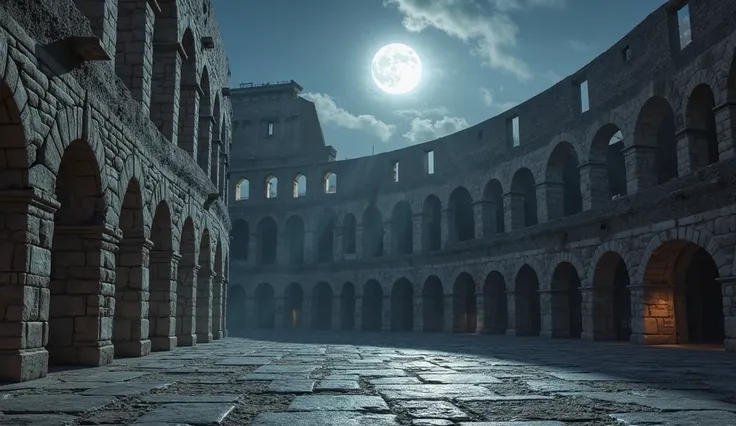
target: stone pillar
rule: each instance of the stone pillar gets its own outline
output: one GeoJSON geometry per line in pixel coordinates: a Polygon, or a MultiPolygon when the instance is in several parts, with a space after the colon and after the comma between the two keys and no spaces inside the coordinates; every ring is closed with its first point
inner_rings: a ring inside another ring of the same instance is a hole
{"type": "Polygon", "coordinates": [[[716,121],[716,126],[718,133],[718,139],[719,159],[724,160],[736,157],[736,147],[733,142],[736,141],[736,103],[730,101],[726,101],[713,108],[716,121]]]}
{"type": "Polygon", "coordinates": [[[446,247],[454,241],[451,239],[449,222],[448,217],[449,219],[448,209],[443,209],[441,219],[440,221],[441,225],[441,247],[446,247]]]}
{"type": "Polygon", "coordinates": [[[392,225],[390,220],[383,223],[383,231],[382,235],[383,239],[383,257],[390,256],[394,255],[394,251],[392,245],[392,225]]]}
{"type": "Polygon", "coordinates": [[[246,320],[244,329],[250,329],[248,330],[257,329],[258,319],[256,309],[256,300],[252,297],[246,296],[245,306],[246,314],[245,312],[246,320]]]}
{"type": "Polygon", "coordinates": [[[355,300],[355,311],[354,326],[354,330],[358,331],[362,331],[363,305],[363,295],[356,295],[355,300]]]}
{"type": "Polygon", "coordinates": [[[563,290],[554,290],[546,289],[544,290],[539,290],[541,317],[541,326],[540,337],[555,338],[565,338],[570,337],[570,329],[569,304],[567,291],[563,290]]]}
{"type": "Polygon", "coordinates": [[[48,369],[48,352],[44,347],[48,340],[49,326],[49,308],[50,296],[49,285],[51,249],[54,213],[59,208],[59,204],[52,195],[33,189],[0,191],[0,235],[0,339],[0,382],[22,382],[46,376],[48,369]]]}
{"type": "MultiPolygon", "coordinates": [[[[302,303],[302,308],[300,324],[299,328],[306,329],[312,329],[312,297],[308,296],[303,298],[302,303]]],[[[311,291],[309,294],[311,295],[311,291]]]]}
{"type": "Polygon", "coordinates": [[[417,294],[415,293],[413,297],[413,332],[422,332],[424,329],[424,296],[421,292],[417,294]]]}
{"type": "Polygon", "coordinates": [[[363,252],[364,244],[364,227],[362,223],[356,225],[355,246],[355,256],[360,259],[365,257],[363,252]]]}
{"type": "Polygon", "coordinates": [[[179,43],[174,44],[155,44],[154,49],[153,80],[151,98],[151,118],[163,135],[174,144],[178,144],[179,121],[179,100],[183,49],[179,43]]]}
{"type": "Polygon", "coordinates": [[[52,267],[48,349],[51,362],[64,365],[81,365],[98,366],[112,363],[115,349],[111,343],[115,305],[115,273],[114,268],[117,245],[122,235],[122,231],[110,229],[106,226],[73,226],[55,225],[51,261],[52,267]]]}
{"type": "Polygon", "coordinates": [[[333,261],[338,261],[343,259],[343,228],[340,226],[335,226],[333,229],[333,261]]]}
{"type": "MultiPolygon", "coordinates": [[[[303,264],[310,264],[317,263],[319,258],[316,252],[317,245],[316,240],[317,236],[315,234],[312,230],[305,230],[304,234],[304,238],[302,250],[303,254],[303,264]]],[[[285,243],[284,247],[287,249],[282,251],[288,251],[287,256],[290,256],[290,248],[285,243]]],[[[286,230],[284,230],[284,241],[288,241],[288,237],[286,234],[286,230]]],[[[334,255],[334,249],[333,251],[333,257],[334,255]]]]}
{"type": "Polygon", "coordinates": [[[341,313],[342,300],[341,296],[334,296],[331,305],[331,319],[330,330],[337,331],[341,329],[342,311],[341,313]]]}
{"type": "Polygon", "coordinates": [[[474,239],[479,239],[485,237],[484,216],[484,206],[485,202],[481,201],[473,202],[474,224],[474,239]]]}
{"type": "Polygon", "coordinates": [[[631,298],[631,322],[632,328],[631,343],[648,345],[667,344],[676,344],[675,308],[674,299],[674,287],[670,285],[651,285],[633,284],[629,286],[631,298]]]}
{"type": "MultiPolygon", "coordinates": [[[[250,228],[255,230],[249,234],[248,241],[248,257],[246,262],[248,266],[253,266],[257,265],[258,260],[257,249],[258,251],[257,237],[257,233],[255,232],[256,227],[252,226],[257,224],[251,224],[250,228]]],[[[282,243],[279,239],[278,244],[282,243]]],[[[279,251],[277,248],[277,256],[279,251]]],[[[284,252],[284,250],[280,250],[280,252],[284,252]]]]}
{"type": "Polygon", "coordinates": [[[114,326],[112,339],[116,356],[133,357],[142,357],[151,353],[151,342],[149,338],[149,254],[154,242],[144,238],[126,238],[121,241],[117,258],[116,273],[116,296],[114,326]]]}
{"type": "Polygon", "coordinates": [[[538,218],[538,223],[543,223],[553,221],[564,217],[564,182],[545,181],[536,186],[538,218]]]}
{"type": "Polygon", "coordinates": [[[88,18],[93,33],[101,40],[103,49],[112,58],[116,58],[117,23],[118,19],[118,0],[108,0],[104,1],[96,0],[75,0],[76,7],[88,18]]]}
{"type": "Polygon", "coordinates": [[[381,331],[391,331],[392,309],[392,299],[390,294],[385,294],[382,296],[381,313],[381,331]]]}
{"type": "Polygon", "coordinates": [[[525,218],[525,195],[521,193],[507,192],[509,193],[503,194],[506,231],[511,231],[519,229],[523,229],[526,225],[525,218]]]}
{"type": "Polygon", "coordinates": [[[274,320],[274,328],[278,330],[284,329],[286,325],[285,322],[285,298],[282,296],[274,296],[274,303],[275,307],[274,312],[275,317],[274,320]]]}
{"type": "Polygon", "coordinates": [[[585,340],[598,341],[615,340],[614,319],[613,288],[600,287],[580,287],[580,291],[582,296],[582,308],[583,330],[581,338],[585,340]]]}
{"type": "Polygon", "coordinates": [[[230,185],[227,174],[228,164],[228,160],[227,155],[221,141],[220,142],[220,148],[219,155],[220,159],[219,176],[219,192],[223,201],[228,205],[230,200],[228,190],[230,185]]]}
{"type": "Polygon", "coordinates": [[[443,320],[444,322],[443,327],[443,331],[450,333],[454,332],[454,296],[451,294],[444,294],[443,297],[444,306],[443,313],[443,320]]]}
{"type": "Polygon", "coordinates": [[[423,240],[423,233],[424,229],[425,215],[421,213],[413,214],[412,223],[413,237],[412,246],[412,250],[414,254],[422,253],[424,251],[423,240]]]}
{"type": "Polygon", "coordinates": [[[480,235],[484,238],[491,238],[498,233],[496,228],[497,222],[497,215],[496,202],[489,200],[485,200],[475,203],[481,211],[480,213],[481,217],[479,222],[475,222],[481,224],[480,235]]]}
{"type": "Polygon", "coordinates": [[[130,91],[133,98],[141,103],[143,111],[146,116],[150,115],[151,88],[153,65],[153,43],[155,14],[150,2],[128,1],[119,1],[118,10],[117,54],[115,58],[115,65],[116,73],[123,81],[130,91]]]}
{"type": "Polygon", "coordinates": [[[196,160],[198,156],[199,106],[202,93],[201,89],[198,84],[187,84],[183,81],[180,87],[180,101],[178,146],[185,151],[196,160]]]}
{"type": "Polygon", "coordinates": [[[514,291],[507,291],[508,319],[506,334],[510,336],[529,336],[533,334],[532,330],[531,315],[528,304],[529,303],[517,304],[517,298],[524,297],[526,296],[524,294],[514,291]]]}
{"type": "Polygon", "coordinates": [[[583,211],[598,209],[608,204],[611,200],[611,196],[609,186],[607,165],[604,163],[588,162],[579,166],[581,182],[582,205],[583,211]]]}
{"type": "Polygon", "coordinates": [[[485,305],[485,296],[483,292],[476,294],[476,333],[489,333],[486,329],[485,318],[485,309],[488,309],[485,305]]]}
{"type": "Polygon", "coordinates": [[[225,337],[225,329],[224,325],[226,316],[225,317],[226,309],[226,281],[221,274],[215,274],[212,280],[212,335],[214,340],[218,340],[225,337]]]}
{"type": "Polygon", "coordinates": [[[151,250],[150,255],[150,264],[149,273],[150,277],[149,312],[149,334],[153,351],[168,351],[173,349],[177,346],[176,327],[177,295],[177,284],[178,264],[181,256],[173,251],[151,250]]]}
{"type": "Polygon", "coordinates": [[[221,174],[220,153],[222,149],[222,141],[218,138],[211,141],[210,171],[210,178],[213,184],[221,195],[221,197],[224,201],[224,195],[222,192],[222,188],[223,182],[220,178],[221,174]]]}
{"type": "Polygon", "coordinates": [[[736,352],[736,276],[722,278],[719,280],[722,286],[725,338],[724,344],[726,352],[736,352]]]}
{"type": "Polygon", "coordinates": [[[212,130],[215,124],[214,119],[210,111],[199,110],[201,114],[207,114],[199,116],[198,135],[198,139],[196,155],[197,163],[207,176],[211,176],[211,159],[213,152],[211,145],[212,145],[212,130]]]}
{"type": "Polygon", "coordinates": [[[658,177],[656,163],[656,155],[657,147],[652,145],[633,145],[622,149],[624,155],[626,167],[627,185],[627,194],[635,194],[647,188],[658,185],[658,177]]]}
{"type": "Polygon", "coordinates": [[[213,339],[212,325],[213,321],[213,292],[212,288],[214,278],[218,276],[215,271],[211,271],[208,267],[200,270],[197,274],[196,299],[196,341],[199,343],[210,343],[213,339]]]}
{"type": "Polygon", "coordinates": [[[222,333],[221,331],[222,337],[225,338],[229,336],[228,329],[228,322],[227,320],[228,308],[229,287],[228,280],[224,277],[221,286],[222,295],[221,310],[221,321],[220,319],[222,333]]]}
{"type": "Polygon", "coordinates": [[[177,291],[177,315],[176,319],[177,337],[177,342],[178,346],[193,346],[197,344],[196,325],[197,287],[199,266],[195,264],[188,264],[180,262],[178,270],[177,291]]]}

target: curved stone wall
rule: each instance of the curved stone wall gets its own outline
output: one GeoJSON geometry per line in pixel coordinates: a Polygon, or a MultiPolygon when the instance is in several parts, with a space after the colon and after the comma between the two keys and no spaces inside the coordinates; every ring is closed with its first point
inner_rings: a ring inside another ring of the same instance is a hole
{"type": "Polygon", "coordinates": [[[0,381],[22,381],[45,376],[49,364],[74,365],[103,365],[111,362],[114,356],[144,356],[153,351],[210,341],[225,335],[224,304],[228,260],[230,223],[223,195],[231,133],[231,111],[227,90],[229,69],[210,1],[178,0],[49,0],[35,1],[13,0],[0,4],[0,159],[0,381]]]}
{"type": "Polygon", "coordinates": [[[731,20],[736,4],[725,0],[707,0],[689,5],[693,41],[681,49],[677,35],[677,11],[666,5],[655,11],[615,45],[579,71],[539,95],[494,118],[445,138],[376,156],[318,164],[311,167],[267,170],[262,176],[231,176],[232,257],[231,310],[230,327],[298,327],[486,332],[604,340],[619,339],[640,343],[724,342],[728,350],[736,349],[736,328],[733,279],[736,221],[733,104],[736,91],[736,28],[731,20]],[[290,181],[301,174],[307,177],[307,195],[293,198],[290,181]],[[265,198],[266,176],[276,176],[281,182],[276,198],[265,198]],[[578,84],[587,80],[590,109],[583,111],[578,84]],[[337,192],[327,193],[323,179],[329,172],[337,175],[337,192]],[[237,199],[244,178],[250,183],[248,199],[237,199]],[[515,144],[511,118],[518,117],[520,130],[515,144]],[[397,161],[401,169],[397,180],[391,169],[397,161]],[[434,167],[428,165],[426,152],[433,151],[434,167]]]}

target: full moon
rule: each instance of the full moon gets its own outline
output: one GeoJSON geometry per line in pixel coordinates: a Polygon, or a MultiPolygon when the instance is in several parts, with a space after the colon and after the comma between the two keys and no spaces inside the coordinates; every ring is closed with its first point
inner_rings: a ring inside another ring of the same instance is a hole
{"type": "Polygon", "coordinates": [[[376,85],[383,91],[389,94],[396,95],[406,94],[414,89],[420,81],[422,76],[422,66],[420,57],[412,48],[406,45],[398,43],[392,43],[381,48],[375,55],[372,61],[371,68],[372,77],[376,85]]]}

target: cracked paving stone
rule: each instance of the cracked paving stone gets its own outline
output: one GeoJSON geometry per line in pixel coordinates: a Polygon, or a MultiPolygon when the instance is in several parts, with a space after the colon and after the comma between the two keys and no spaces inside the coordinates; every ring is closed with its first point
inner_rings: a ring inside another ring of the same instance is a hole
{"type": "Polygon", "coordinates": [[[547,400],[551,400],[555,398],[550,396],[536,395],[513,395],[509,396],[495,395],[490,396],[474,397],[460,397],[455,399],[459,402],[477,402],[481,401],[492,402],[515,402],[526,401],[547,400]]]}
{"type": "Polygon", "coordinates": [[[268,357],[234,357],[223,359],[217,362],[216,365],[229,366],[263,366],[273,362],[276,358],[268,357]]]}
{"type": "Polygon", "coordinates": [[[88,396],[110,396],[127,397],[149,392],[155,389],[161,389],[169,386],[171,383],[122,383],[118,384],[107,385],[87,390],[80,395],[88,396]]]}
{"type": "Polygon", "coordinates": [[[6,416],[0,415],[0,425],[17,426],[60,426],[69,424],[77,418],[77,417],[63,414],[29,414],[27,415],[8,415],[6,416]]]}
{"type": "Polygon", "coordinates": [[[315,388],[316,391],[334,391],[351,390],[355,390],[360,389],[359,383],[354,380],[322,380],[315,388]]]}
{"type": "Polygon", "coordinates": [[[457,407],[450,403],[445,401],[402,401],[397,404],[397,407],[407,410],[409,416],[417,418],[447,419],[452,420],[464,420],[468,418],[468,415],[457,407]]]}
{"type": "Polygon", "coordinates": [[[462,397],[479,397],[497,395],[484,387],[476,385],[438,384],[427,384],[425,385],[386,385],[376,386],[376,390],[381,396],[390,401],[395,400],[411,400],[434,399],[452,399],[462,397]]]}
{"type": "Polygon", "coordinates": [[[458,424],[461,426],[565,426],[564,422],[556,421],[503,421],[501,422],[465,422],[458,424]]]}
{"type": "Polygon", "coordinates": [[[359,376],[357,375],[347,375],[335,374],[331,374],[326,376],[321,380],[328,380],[333,381],[331,380],[342,381],[355,381],[359,380],[359,376]]]}
{"type": "Polygon", "coordinates": [[[115,383],[135,379],[151,373],[143,372],[111,371],[95,372],[87,371],[86,373],[81,373],[78,375],[71,375],[63,378],[67,382],[102,382],[115,383]]]}
{"type": "Polygon", "coordinates": [[[274,393],[312,393],[314,388],[315,380],[305,380],[291,379],[289,380],[276,380],[271,382],[268,388],[268,391],[274,393]]]}
{"type": "Polygon", "coordinates": [[[551,372],[547,373],[559,379],[570,381],[620,381],[622,382],[635,381],[634,379],[623,377],[618,377],[610,375],[599,373],[575,372],[551,372]]]}
{"type": "Polygon", "coordinates": [[[460,373],[456,374],[419,374],[419,378],[428,383],[449,384],[499,384],[503,382],[495,377],[483,374],[475,374],[460,373]]]}
{"type": "Polygon", "coordinates": [[[318,366],[310,365],[302,366],[304,365],[265,365],[258,368],[253,373],[260,374],[264,373],[275,374],[285,374],[289,375],[294,374],[308,374],[312,372],[318,368],[318,366]]]}
{"type": "Polygon", "coordinates": [[[238,381],[268,381],[279,380],[300,379],[300,378],[307,379],[309,374],[291,374],[269,373],[251,373],[237,378],[238,381]]]}
{"type": "Polygon", "coordinates": [[[340,371],[340,374],[351,375],[358,375],[362,377],[388,377],[407,376],[404,370],[396,369],[378,369],[374,370],[368,369],[362,370],[364,369],[356,370],[348,370],[340,371]]]}
{"type": "Polygon", "coordinates": [[[701,426],[706,424],[715,425],[736,425],[736,414],[726,411],[683,411],[679,412],[649,413],[646,412],[618,413],[609,415],[619,422],[628,425],[650,425],[654,426],[658,425],[675,426],[701,426]]]}
{"type": "Polygon", "coordinates": [[[196,367],[184,367],[182,368],[178,368],[170,370],[165,372],[167,374],[222,374],[223,370],[218,368],[196,367]]]}
{"type": "Polygon", "coordinates": [[[652,391],[652,392],[569,392],[559,394],[563,396],[583,397],[592,399],[625,404],[635,404],[664,411],[691,411],[708,410],[736,412],[736,405],[721,401],[686,396],[673,394],[674,393],[652,391]]]}
{"type": "Polygon", "coordinates": [[[369,380],[371,384],[376,385],[404,385],[421,384],[420,380],[414,377],[386,377],[384,378],[378,378],[369,380]]]}
{"type": "Polygon", "coordinates": [[[180,378],[176,380],[177,383],[192,384],[201,384],[210,385],[225,384],[229,383],[229,379],[221,377],[204,376],[193,375],[195,376],[187,376],[180,378]]]}
{"type": "Polygon", "coordinates": [[[531,380],[526,382],[527,386],[533,391],[538,392],[592,392],[595,390],[587,385],[559,380],[531,380]]]}
{"type": "Polygon", "coordinates": [[[260,414],[252,423],[253,426],[291,426],[295,425],[304,426],[397,426],[396,416],[389,414],[368,414],[356,412],[320,412],[316,411],[314,412],[286,413],[268,413],[260,414]]]}
{"type": "Polygon", "coordinates": [[[454,425],[454,422],[446,419],[414,419],[412,422],[412,426],[450,426],[454,425]]]}
{"type": "Polygon", "coordinates": [[[388,406],[382,398],[377,396],[353,395],[310,395],[306,396],[297,396],[286,411],[354,411],[381,412],[389,412],[388,406]]]}
{"type": "Polygon", "coordinates": [[[177,404],[167,404],[156,408],[137,419],[137,424],[144,423],[164,424],[179,423],[196,426],[203,425],[216,425],[221,423],[231,412],[235,406],[231,404],[221,403],[181,403],[177,404]]]}
{"type": "Polygon", "coordinates": [[[7,414],[40,414],[51,413],[78,414],[89,410],[98,409],[111,403],[115,400],[113,397],[103,396],[58,395],[24,395],[0,400],[0,412],[7,414]]]}
{"type": "Polygon", "coordinates": [[[219,403],[231,403],[237,401],[241,395],[237,394],[215,395],[182,395],[160,394],[156,394],[141,397],[141,402],[149,404],[183,404],[187,403],[198,404],[205,404],[210,403],[214,404],[219,403]]]}

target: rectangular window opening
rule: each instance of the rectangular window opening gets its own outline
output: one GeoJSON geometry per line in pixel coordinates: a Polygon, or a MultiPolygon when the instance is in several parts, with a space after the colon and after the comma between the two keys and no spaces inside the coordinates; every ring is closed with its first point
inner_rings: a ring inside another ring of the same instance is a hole
{"type": "Polygon", "coordinates": [[[515,116],[508,120],[508,133],[511,140],[512,147],[520,147],[520,129],[519,116],[515,116]]]}
{"type": "Polygon", "coordinates": [[[589,97],[588,82],[589,81],[585,80],[580,83],[579,87],[580,95],[580,102],[581,112],[583,113],[589,110],[589,97]]]}
{"type": "Polygon", "coordinates": [[[396,160],[393,164],[393,181],[395,182],[399,182],[399,162],[397,161],[396,160]]]}
{"type": "Polygon", "coordinates": [[[434,174],[434,152],[435,151],[431,150],[426,152],[425,166],[426,168],[427,174],[431,175],[434,174]]]}
{"type": "Polygon", "coordinates": [[[623,59],[624,62],[628,62],[631,58],[631,50],[630,46],[626,46],[622,51],[622,55],[623,59]]]}
{"type": "Polygon", "coordinates": [[[274,123],[272,122],[268,122],[267,127],[267,134],[268,136],[272,136],[274,133],[274,123]]]}
{"type": "Polygon", "coordinates": [[[678,10],[677,14],[678,28],[678,32],[680,44],[680,49],[685,48],[692,40],[691,23],[689,6],[690,5],[686,4],[678,10]]]}

